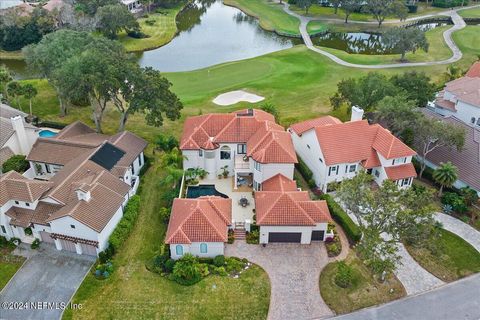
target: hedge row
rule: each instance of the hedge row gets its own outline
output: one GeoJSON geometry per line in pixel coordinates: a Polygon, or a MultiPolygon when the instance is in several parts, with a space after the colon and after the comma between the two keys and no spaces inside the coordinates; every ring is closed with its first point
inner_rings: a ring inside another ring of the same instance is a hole
{"type": "Polygon", "coordinates": [[[125,241],[129,235],[134,226],[138,216],[140,203],[140,197],[137,195],[135,195],[130,198],[125,208],[124,213],[122,218],[112,233],[109,238],[109,245],[111,249],[113,254],[118,250],[125,241]]]}
{"type": "Polygon", "coordinates": [[[434,7],[449,8],[459,6],[467,6],[469,1],[467,0],[435,0],[433,1],[433,5],[434,7]]]}
{"type": "Polygon", "coordinates": [[[306,181],[311,189],[316,187],[316,184],[313,178],[313,173],[310,169],[301,158],[297,155],[298,160],[298,164],[297,162],[296,167],[297,169],[306,181]]]}
{"type": "Polygon", "coordinates": [[[321,200],[326,200],[330,212],[335,221],[340,224],[351,243],[357,243],[361,238],[361,232],[359,228],[343,209],[341,207],[338,203],[336,203],[332,197],[328,193],[320,196],[321,200]]]}

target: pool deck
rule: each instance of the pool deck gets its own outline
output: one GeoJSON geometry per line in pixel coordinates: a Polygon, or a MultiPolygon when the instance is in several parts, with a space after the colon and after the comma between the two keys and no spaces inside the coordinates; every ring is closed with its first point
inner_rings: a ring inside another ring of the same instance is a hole
{"type": "Polygon", "coordinates": [[[253,195],[252,194],[253,189],[245,186],[243,186],[236,190],[234,190],[233,185],[233,177],[229,177],[226,179],[207,179],[201,180],[199,184],[202,185],[214,184],[217,191],[222,193],[228,196],[232,201],[232,218],[233,222],[244,222],[248,220],[252,221],[254,213],[253,210],[255,208],[253,195]],[[250,204],[246,207],[239,206],[239,201],[242,197],[242,196],[247,198],[250,204]]]}

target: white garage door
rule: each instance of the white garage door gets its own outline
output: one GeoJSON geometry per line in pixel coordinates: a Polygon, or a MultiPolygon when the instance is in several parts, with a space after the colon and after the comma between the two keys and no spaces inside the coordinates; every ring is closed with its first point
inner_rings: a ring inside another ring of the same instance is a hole
{"type": "Polygon", "coordinates": [[[49,233],[44,231],[40,231],[40,234],[42,242],[49,243],[54,243],[54,239],[52,238],[51,237],[49,233]]]}

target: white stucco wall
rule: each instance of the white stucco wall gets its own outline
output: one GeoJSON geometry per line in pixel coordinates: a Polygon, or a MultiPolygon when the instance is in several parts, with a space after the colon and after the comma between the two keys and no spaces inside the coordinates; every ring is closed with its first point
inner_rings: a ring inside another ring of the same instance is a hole
{"type": "MultiPolygon", "coordinates": [[[[202,257],[207,257],[212,258],[219,255],[224,255],[224,249],[225,245],[223,242],[202,242],[204,243],[207,244],[207,253],[200,253],[200,248],[201,242],[194,242],[190,244],[180,244],[183,248],[183,255],[189,253],[195,256],[202,257]]],[[[183,256],[176,254],[176,246],[179,244],[170,244],[171,258],[176,260],[183,256]]]]}
{"type": "Polygon", "coordinates": [[[51,232],[60,234],[70,236],[76,237],[89,240],[98,241],[98,233],[94,230],[78,221],[69,216],[67,216],[52,221],[50,222],[51,228],[51,232]],[[75,228],[71,228],[71,224],[75,226],[75,228]]]}
{"type": "Polygon", "coordinates": [[[108,245],[108,239],[123,216],[123,210],[121,206],[117,211],[98,236],[98,239],[99,245],[97,249],[97,253],[102,251],[106,249],[108,245]]]}
{"type": "Polygon", "coordinates": [[[260,184],[274,176],[280,173],[289,178],[293,180],[294,168],[294,164],[276,163],[271,163],[267,164],[260,164],[260,171],[256,170],[254,166],[253,173],[253,180],[260,184]]]}

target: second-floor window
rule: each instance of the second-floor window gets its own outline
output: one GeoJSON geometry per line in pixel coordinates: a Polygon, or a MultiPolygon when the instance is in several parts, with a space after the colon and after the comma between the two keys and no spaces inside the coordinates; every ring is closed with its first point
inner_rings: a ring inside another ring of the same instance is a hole
{"type": "Polygon", "coordinates": [[[339,174],[338,173],[338,166],[331,166],[330,168],[329,166],[329,171],[328,176],[335,175],[339,174]]]}
{"type": "Polygon", "coordinates": [[[203,157],[203,150],[200,149],[199,152],[199,157],[203,157]]]}
{"type": "Polygon", "coordinates": [[[256,170],[260,172],[261,172],[261,165],[260,163],[255,161],[254,164],[255,171],[256,170]]]}
{"type": "Polygon", "coordinates": [[[246,154],[247,152],[247,145],[245,144],[238,144],[237,147],[237,153],[240,154],[246,154]]]}
{"type": "Polygon", "coordinates": [[[357,167],[356,165],[350,165],[349,169],[349,173],[355,172],[357,167]]]}
{"type": "Polygon", "coordinates": [[[230,160],[231,158],[231,152],[229,147],[227,146],[223,146],[220,151],[220,159],[223,160],[230,160]]]}

